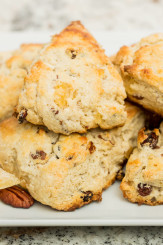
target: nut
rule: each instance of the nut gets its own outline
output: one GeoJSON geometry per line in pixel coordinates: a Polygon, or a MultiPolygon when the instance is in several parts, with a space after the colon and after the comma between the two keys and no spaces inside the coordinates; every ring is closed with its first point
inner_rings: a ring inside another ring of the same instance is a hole
{"type": "Polygon", "coordinates": [[[31,196],[31,195],[21,188],[17,186],[13,186],[5,189],[0,190],[0,200],[6,204],[10,205],[17,208],[27,208],[31,207],[34,203],[34,199],[31,196]]]}

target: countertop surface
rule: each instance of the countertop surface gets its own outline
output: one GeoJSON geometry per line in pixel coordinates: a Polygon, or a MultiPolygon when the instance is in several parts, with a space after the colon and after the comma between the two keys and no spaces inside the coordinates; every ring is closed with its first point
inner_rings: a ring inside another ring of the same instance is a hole
{"type": "MultiPolygon", "coordinates": [[[[27,0],[0,0],[0,31],[54,31],[59,31],[73,20],[81,20],[89,30],[113,30],[117,31],[142,30],[149,30],[152,32],[161,31],[163,26],[163,0],[99,0],[27,0]]],[[[95,245],[110,244],[118,245],[135,244],[158,245],[163,243],[163,227],[52,227],[38,228],[0,228],[0,243],[5,245],[10,244],[21,244],[25,245],[30,244],[53,244],[57,245],[68,244],[72,245],[83,244],[95,245]]]]}
{"type": "Polygon", "coordinates": [[[73,245],[103,245],[107,244],[114,245],[135,245],[139,244],[152,245],[163,245],[163,238],[161,234],[163,233],[163,227],[54,227],[48,228],[44,227],[42,228],[32,227],[30,228],[1,228],[0,244],[9,245],[14,244],[18,245],[20,244],[27,245],[40,244],[38,245],[44,244],[48,244],[62,245],[66,244],[73,245]]]}
{"type": "Polygon", "coordinates": [[[81,20],[89,30],[131,30],[135,29],[140,30],[162,30],[163,22],[162,14],[163,10],[163,0],[87,0],[19,0],[0,0],[0,31],[10,31],[33,30],[60,30],[63,28],[73,20],[81,20]]]}

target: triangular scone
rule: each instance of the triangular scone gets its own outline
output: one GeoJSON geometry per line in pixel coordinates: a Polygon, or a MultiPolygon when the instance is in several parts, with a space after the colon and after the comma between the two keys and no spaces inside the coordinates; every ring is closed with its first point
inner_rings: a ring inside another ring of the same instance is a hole
{"type": "Polygon", "coordinates": [[[17,185],[20,183],[20,180],[12,174],[5,171],[1,168],[0,169],[0,189],[4,189],[12,186],[17,185]]]}
{"type": "MultiPolygon", "coordinates": [[[[150,132],[144,132],[144,129],[139,132],[138,141],[138,148],[135,149],[133,153],[130,157],[126,167],[126,173],[124,178],[121,184],[121,189],[125,198],[132,202],[136,202],[140,204],[144,204],[153,205],[163,204],[163,146],[162,137],[163,131],[160,136],[158,128],[150,132]]],[[[163,122],[160,128],[161,130],[163,127],[163,122]]]]}
{"type": "Polygon", "coordinates": [[[145,116],[142,110],[135,106],[130,104],[126,104],[127,115],[127,119],[124,126],[108,130],[93,129],[84,134],[80,134],[74,133],[68,136],[53,133],[42,126],[38,126],[27,123],[19,124],[16,118],[11,118],[0,123],[0,161],[3,168],[7,171],[12,171],[17,177],[21,179],[21,185],[26,188],[35,199],[44,204],[63,211],[73,210],[91,202],[101,200],[102,191],[111,185],[114,181],[119,170],[121,170],[123,162],[128,157],[136,143],[137,133],[144,125],[145,116]]]}
{"type": "Polygon", "coordinates": [[[163,33],[155,34],[142,39],[137,43],[129,47],[124,45],[119,51],[115,57],[113,62],[118,68],[121,72],[123,78],[126,91],[129,99],[143,106],[143,107],[155,112],[163,116],[163,33]]]}
{"type": "Polygon", "coordinates": [[[59,34],[54,36],[49,44],[44,47],[39,56],[36,63],[32,66],[30,72],[26,78],[25,86],[20,96],[17,111],[21,122],[23,117],[28,121],[34,124],[44,125],[54,132],[68,135],[73,132],[78,132],[83,133],[92,128],[100,127],[106,129],[112,128],[119,125],[123,125],[126,119],[126,114],[124,110],[124,100],[126,96],[122,80],[118,73],[100,46],[79,21],[72,23],[59,34]]]}
{"type": "Polygon", "coordinates": [[[24,82],[24,77],[26,76],[28,68],[36,57],[38,53],[42,46],[41,44],[22,44],[18,50],[11,52],[4,52],[0,53],[0,121],[12,115],[14,110],[14,107],[17,105],[18,99],[19,94],[23,86],[24,82]]]}

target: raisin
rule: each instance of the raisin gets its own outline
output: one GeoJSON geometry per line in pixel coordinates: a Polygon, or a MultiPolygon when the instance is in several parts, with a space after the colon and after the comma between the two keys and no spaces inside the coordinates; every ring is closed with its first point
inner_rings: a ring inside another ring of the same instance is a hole
{"type": "Polygon", "coordinates": [[[133,95],[132,97],[138,100],[143,100],[145,98],[143,96],[137,95],[133,95]]]}
{"type": "Polygon", "coordinates": [[[91,200],[93,196],[93,193],[90,191],[85,191],[87,192],[82,191],[82,193],[85,195],[80,197],[82,198],[84,202],[87,202],[91,200]]]}
{"type": "Polygon", "coordinates": [[[73,50],[71,50],[71,59],[75,59],[76,57],[76,52],[73,50]]]}
{"type": "Polygon", "coordinates": [[[108,141],[101,136],[102,135],[98,135],[98,138],[103,139],[104,141],[108,141]]]}
{"type": "Polygon", "coordinates": [[[149,144],[149,147],[153,149],[157,149],[159,147],[157,146],[158,140],[158,136],[154,133],[156,132],[150,132],[152,133],[148,133],[147,136],[148,136],[141,144],[141,146],[144,146],[144,144],[149,144]]]}
{"type": "Polygon", "coordinates": [[[152,191],[152,187],[147,185],[148,184],[144,184],[140,183],[138,185],[138,192],[141,196],[145,196],[149,195],[152,191]]]}
{"type": "Polygon", "coordinates": [[[123,170],[121,169],[117,172],[116,179],[120,181],[124,178],[125,174],[123,170]]]}
{"type": "Polygon", "coordinates": [[[68,56],[72,59],[75,59],[77,55],[77,51],[73,49],[67,49],[66,52],[68,56]]]}
{"type": "Polygon", "coordinates": [[[73,155],[70,155],[69,158],[68,156],[66,160],[72,160],[73,159],[73,155]]]}
{"type": "Polygon", "coordinates": [[[90,141],[88,145],[88,148],[91,155],[96,149],[96,148],[92,141],[90,141]]]}
{"type": "Polygon", "coordinates": [[[51,108],[52,111],[56,116],[59,112],[59,110],[55,110],[54,108],[51,108]]]}
{"type": "Polygon", "coordinates": [[[31,154],[31,156],[34,160],[37,159],[45,160],[46,156],[46,153],[43,151],[36,151],[36,154],[31,154]]]}
{"type": "Polygon", "coordinates": [[[27,116],[27,109],[22,109],[24,110],[20,110],[22,111],[19,113],[18,121],[21,125],[23,123],[27,116]]]}
{"type": "Polygon", "coordinates": [[[128,72],[129,71],[131,66],[129,65],[125,65],[124,68],[124,72],[128,72]]]}
{"type": "Polygon", "coordinates": [[[98,138],[103,139],[101,135],[98,135],[98,138]]]}

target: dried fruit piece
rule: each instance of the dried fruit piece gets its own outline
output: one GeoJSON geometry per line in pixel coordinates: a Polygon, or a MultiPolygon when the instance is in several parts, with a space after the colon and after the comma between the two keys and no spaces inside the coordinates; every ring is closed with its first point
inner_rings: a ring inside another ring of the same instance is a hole
{"type": "Polygon", "coordinates": [[[157,136],[155,132],[151,132],[146,135],[148,136],[141,144],[142,147],[144,144],[149,144],[150,149],[151,148],[154,149],[158,148],[157,144],[158,142],[158,137],[159,139],[158,134],[157,136]]]}
{"type": "Polygon", "coordinates": [[[146,184],[139,183],[138,186],[138,192],[141,196],[145,196],[149,195],[152,191],[152,187],[146,184]]]}
{"type": "Polygon", "coordinates": [[[68,55],[72,58],[70,59],[75,59],[77,55],[77,50],[72,49],[68,49],[66,51],[67,55],[68,55]]]}
{"type": "Polygon", "coordinates": [[[90,191],[83,192],[85,191],[81,192],[85,195],[80,197],[82,198],[84,202],[87,202],[91,200],[93,196],[93,193],[90,191]]]}
{"type": "Polygon", "coordinates": [[[72,160],[74,156],[72,155],[68,156],[66,159],[67,161],[72,160]]]}
{"type": "Polygon", "coordinates": [[[59,112],[59,110],[55,110],[54,108],[51,108],[52,111],[56,116],[59,112]]]}
{"type": "Polygon", "coordinates": [[[21,125],[23,123],[27,116],[27,109],[22,109],[24,110],[20,110],[22,111],[19,113],[18,121],[21,125]]]}
{"type": "Polygon", "coordinates": [[[96,149],[96,148],[92,141],[90,141],[88,145],[88,148],[91,155],[96,149]]]}
{"type": "Polygon", "coordinates": [[[36,151],[36,154],[31,154],[31,156],[34,160],[37,159],[45,160],[47,154],[43,151],[42,150],[40,151],[36,151]]]}
{"type": "Polygon", "coordinates": [[[120,181],[124,178],[125,174],[123,170],[121,168],[117,173],[116,179],[120,181]]]}
{"type": "Polygon", "coordinates": [[[27,208],[31,207],[34,203],[34,200],[29,193],[28,193],[24,190],[17,186],[12,186],[14,187],[5,188],[7,189],[0,190],[0,200],[6,204],[10,205],[17,208],[27,208]]]}

